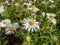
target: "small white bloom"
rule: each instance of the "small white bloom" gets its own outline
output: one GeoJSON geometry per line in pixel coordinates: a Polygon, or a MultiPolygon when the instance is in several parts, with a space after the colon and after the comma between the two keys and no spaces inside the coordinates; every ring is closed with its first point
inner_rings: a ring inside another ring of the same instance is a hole
{"type": "Polygon", "coordinates": [[[47,13],[46,16],[47,14],[47,18],[54,17],[57,15],[53,13],[47,13]]]}
{"type": "Polygon", "coordinates": [[[31,6],[33,4],[29,3],[24,3],[23,6],[25,6],[26,4],[27,8],[31,6]]]}
{"type": "Polygon", "coordinates": [[[17,23],[12,23],[14,24],[9,24],[7,28],[5,30],[5,34],[9,35],[10,34],[14,34],[14,30],[16,30],[19,26],[19,24],[17,23]]]}
{"type": "Polygon", "coordinates": [[[45,4],[46,4],[46,1],[43,1],[40,3],[45,4]]]}
{"type": "Polygon", "coordinates": [[[4,2],[8,4],[8,1],[7,0],[4,2]]]}
{"type": "Polygon", "coordinates": [[[5,3],[5,4],[10,5],[9,0],[6,0],[5,3]]]}
{"type": "Polygon", "coordinates": [[[19,3],[15,3],[15,6],[19,6],[19,3]]]}
{"type": "Polygon", "coordinates": [[[50,20],[55,26],[56,23],[56,19],[52,17],[51,16],[50,20]]]}
{"type": "Polygon", "coordinates": [[[1,15],[4,11],[4,6],[0,6],[0,13],[1,15]]]}
{"type": "Polygon", "coordinates": [[[33,11],[34,12],[36,12],[40,10],[38,8],[34,8],[33,11]]]}
{"type": "Polygon", "coordinates": [[[10,5],[8,1],[9,0],[6,0],[5,3],[5,4],[10,5]]]}
{"type": "Polygon", "coordinates": [[[2,20],[0,23],[1,27],[8,27],[6,26],[12,22],[8,19],[4,19],[6,20],[2,20]]]}
{"type": "Polygon", "coordinates": [[[35,31],[37,30],[35,29],[39,29],[39,22],[35,22],[37,21],[29,18],[25,19],[24,19],[23,23],[25,24],[23,24],[24,28],[25,29],[29,31],[31,30],[32,31],[36,30],[35,31]]]}
{"type": "Polygon", "coordinates": [[[45,12],[42,12],[43,18],[45,16],[45,12]]]}
{"type": "Polygon", "coordinates": [[[9,35],[10,34],[14,34],[14,31],[10,31],[10,29],[8,28],[5,29],[5,34],[9,35]]]}
{"type": "Polygon", "coordinates": [[[39,11],[39,9],[35,7],[35,5],[33,5],[33,6],[28,8],[28,10],[33,10],[31,11],[35,12],[39,11]]]}
{"type": "Polygon", "coordinates": [[[54,3],[54,1],[52,0],[48,0],[52,3],[54,3]]]}
{"type": "Polygon", "coordinates": [[[35,0],[30,0],[27,2],[34,3],[37,1],[35,0]]]}
{"type": "Polygon", "coordinates": [[[53,8],[55,8],[55,6],[56,5],[52,4],[48,7],[53,8]]]}

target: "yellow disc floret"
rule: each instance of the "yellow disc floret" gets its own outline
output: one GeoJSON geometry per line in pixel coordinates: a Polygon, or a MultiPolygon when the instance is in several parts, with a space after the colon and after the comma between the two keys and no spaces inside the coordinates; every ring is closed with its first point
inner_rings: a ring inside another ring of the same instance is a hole
{"type": "Polygon", "coordinates": [[[29,23],[30,25],[34,25],[35,21],[34,20],[30,20],[29,23]]]}
{"type": "Polygon", "coordinates": [[[14,30],[14,26],[11,26],[10,29],[12,32],[14,30]]]}
{"type": "Polygon", "coordinates": [[[36,9],[35,5],[32,5],[33,10],[35,7],[36,9]]]}

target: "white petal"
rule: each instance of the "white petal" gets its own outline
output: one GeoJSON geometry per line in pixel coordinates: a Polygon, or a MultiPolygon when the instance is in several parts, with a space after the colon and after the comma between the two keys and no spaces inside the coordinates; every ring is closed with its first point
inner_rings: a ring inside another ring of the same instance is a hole
{"type": "Polygon", "coordinates": [[[25,26],[24,25],[25,29],[27,29],[29,28],[29,25],[25,26]]]}
{"type": "Polygon", "coordinates": [[[30,31],[32,27],[30,26],[28,29],[28,31],[30,31]]]}
{"type": "Polygon", "coordinates": [[[38,8],[34,8],[33,11],[36,12],[40,10],[38,8]]]}
{"type": "Polygon", "coordinates": [[[50,14],[48,13],[45,15],[50,16],[50,14]]]}
{"type": "Polygon", "coordinates": [[[56,14],[53,14],[53,17],[56,17],[56,14]]]}
{"type": "Polygon", "coordinates": [[[34,24],[35,28],[39,29],[39,25],[35,25],[34,24]]]}
{"type": "Polygon", "coordinates": [[[9,27],[13,26],[13,24],[8,24],[8,28],[9,27]]]}
{"type": "Polygon", "coordinates": [[[10,31],[9,28],[6,28],[5,31],[6,32],[10,31]]]}
{"type": "Polygon", "coordinates": [[[32,8],[28,8],[28,10],[32,10],[32,8]]]}
{"type": "Polygon", "coordinates": [[[0,13],[3,13],[4,11],[4,6],[0,6],[0,13]]]}
{"type": "Polygon", "coordinates": [[[30,24],[26,23],[22,25],[27,26],[30,24]]]}
{"type": "Polygon", "coordinates": [[[8,19],[5,19],[5,21],[9,24],[12,22],[8,19]]]}
{"type": "Polygon", "coordinates": [[[2,28],[3,26],[5,28],[7,26],[2,23],[0,24],[2,28]]]}
{"type": "Polygon", "coordinates": [[[35,26],[33,26],[33,29],[36,30],[35,26]]]}
{"type": "Polygon", "coordinates": [[[56,24],[56,20],[51,21],[54,23],[52,24],[56,24]]]}
{"type": "Polygon", "coordinates": [[[35,24],[39,24],[39,22],[35,22],[35,24]]]}
{"type": "Polygon", "coordinates": [[[16,28],[20,27],[19,26],[19,24],[17,23],[13,23],[13,26],[16,28]]]}
{"type": "Polygon", "coordinates": [[[14,32],[13,31],[9,31],[4,34],[10,35],[8,34],[14,34],[14,32]]]}
{"type": "Polygon", "coordinates": [[[33,27],[31,28],[32,32],[34,31],[33,27]]]}

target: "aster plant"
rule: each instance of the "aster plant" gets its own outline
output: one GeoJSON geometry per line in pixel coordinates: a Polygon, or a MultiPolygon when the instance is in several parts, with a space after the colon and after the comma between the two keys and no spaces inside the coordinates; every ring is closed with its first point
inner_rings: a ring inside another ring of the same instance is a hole
{"type": "Polygon", "coordinates": [[[59,41],[60,43],[60,29],[59,31],[60,27],[60,7],[59,3],[60,5],[59,1],[60,2],[59,0],[0,0],[0,45],[60,45],[59,41]]]}

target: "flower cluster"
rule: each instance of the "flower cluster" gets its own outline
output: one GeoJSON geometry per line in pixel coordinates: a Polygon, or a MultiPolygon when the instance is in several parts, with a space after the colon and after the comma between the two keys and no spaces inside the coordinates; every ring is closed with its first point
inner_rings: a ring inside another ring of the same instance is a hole
{"type": "Polygon", "coordinates": [[[14,30],[15,30],[20,26],[18,25],[20,24],[16,23],[11,24],[11,21],[8,19],[4,19],[6,20],[2,20],[0,23],[0,28],[5,28],[5,34],[9,35],[10,34],[14,34],[14,30]]]}
{"type": "Polygon", "coordinates": [[[54,24],[56,24],[56,19],[53,17],[56,17],[56,14],[50,13],[48,13],[46,14],[48,19],[54,24]]]}

